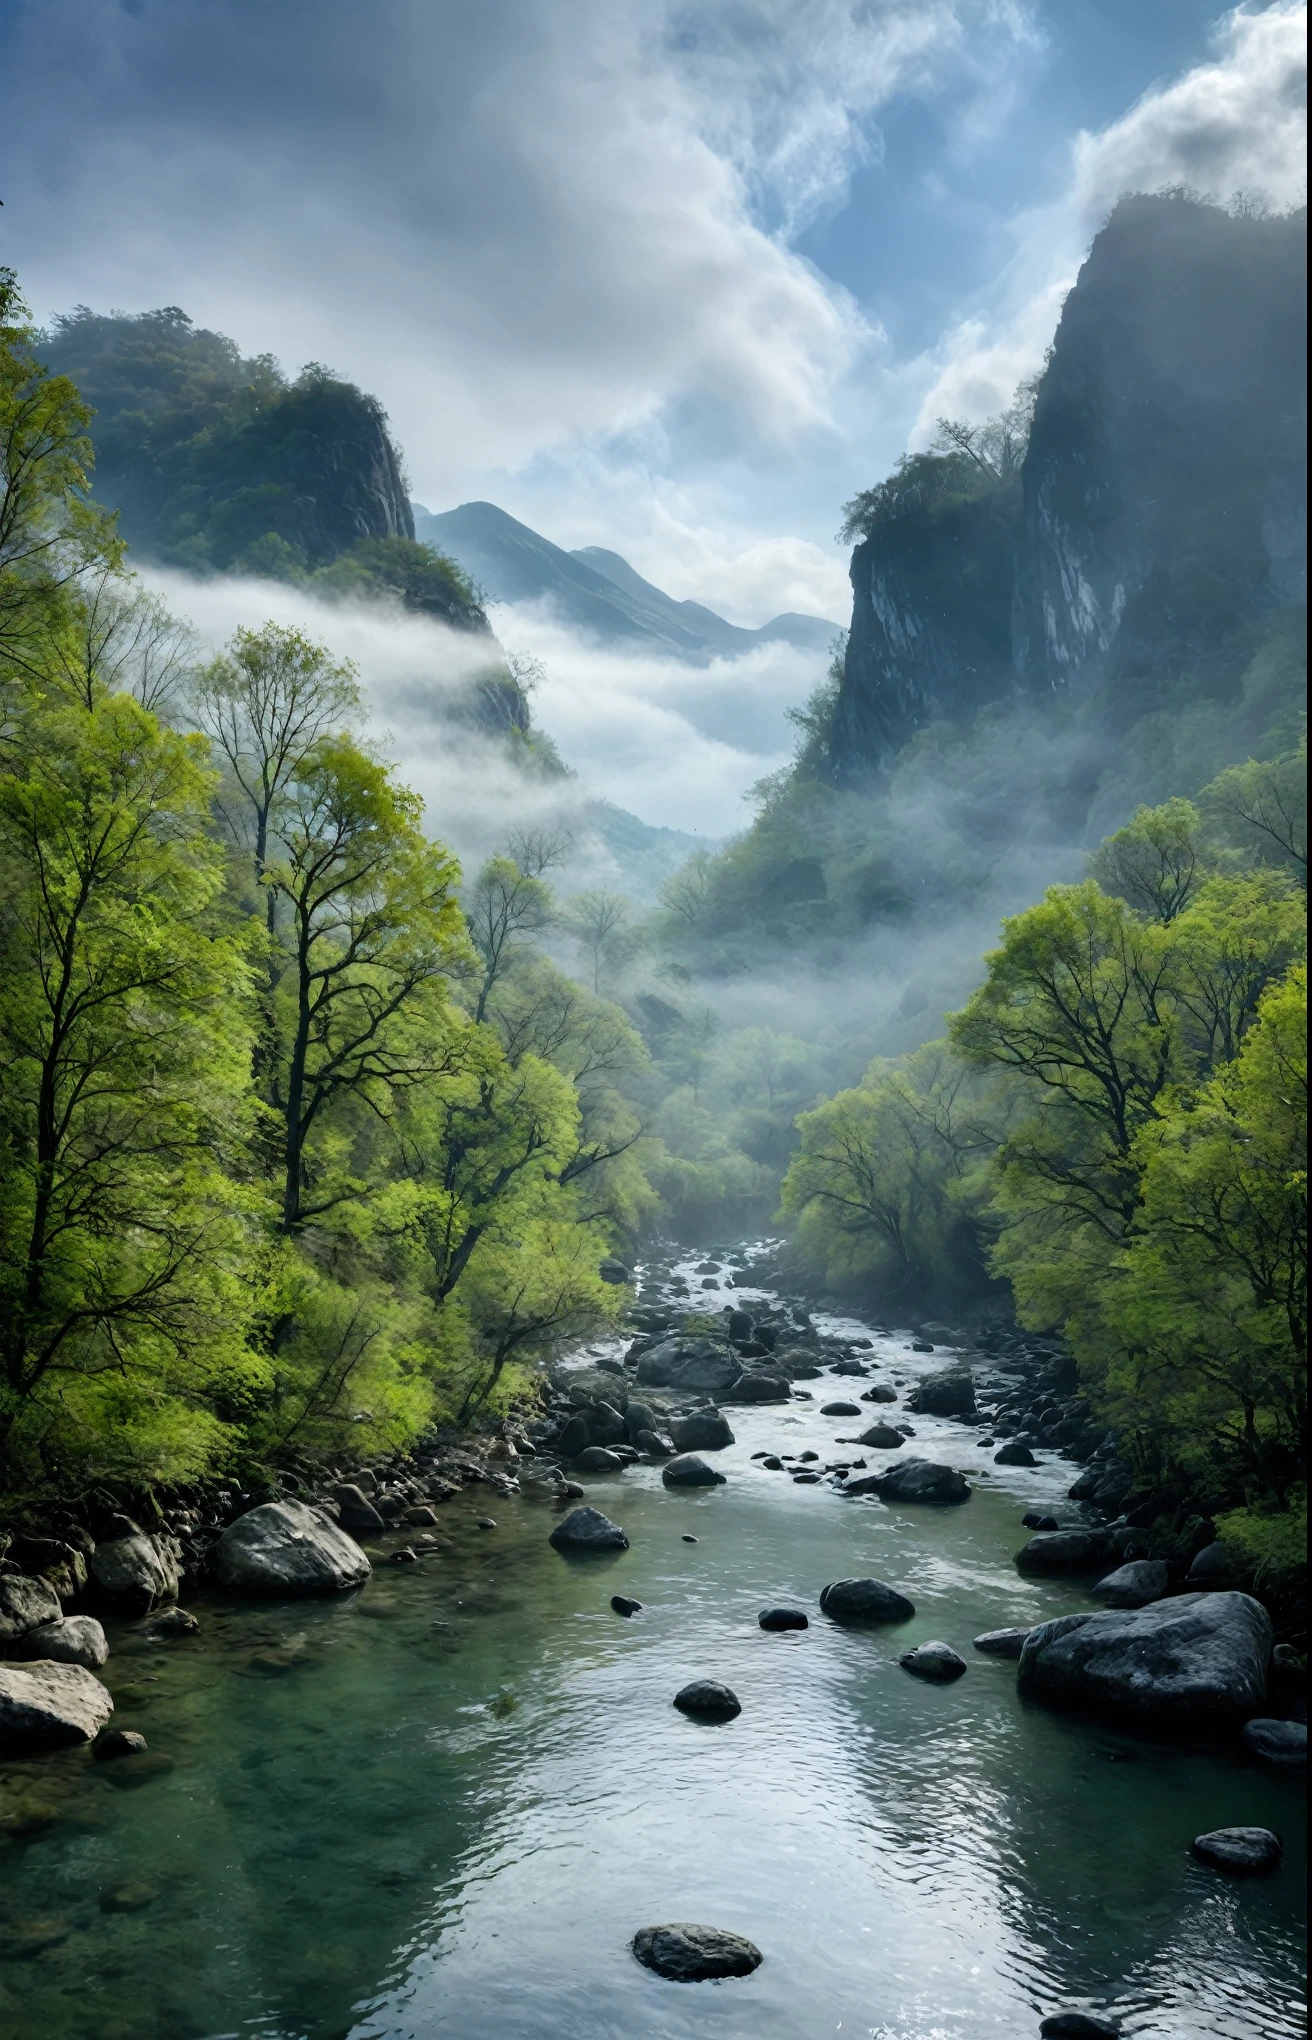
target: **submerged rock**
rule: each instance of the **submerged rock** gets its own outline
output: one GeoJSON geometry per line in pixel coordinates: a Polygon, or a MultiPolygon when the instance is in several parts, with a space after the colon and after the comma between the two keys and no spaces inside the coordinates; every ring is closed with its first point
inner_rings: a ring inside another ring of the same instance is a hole
{"type": "Polygon", "coordinates": [[[1307,1758],[1307,1723],[1261,1717],[1248,1720],[1242,1732],[1243,1742],[1253,1755],[1265,1763],[1292,1771],[1305,1769],[1307,1758]]]}
{"type": "Polygon", "coordinates": [[[215,1549],[215,1571],[220,1584],[231,1591],[298,1596],[347,1590],[361,1585],[371,1575],[371,1563],[356,1543],[323,1513],[294,1499],[262,1505],[239,1517],[222,1535],[215,1549]]]}
{"type": "Polygon", "coordinates": [[[850,1623],[864,1622],[875,1623],[899,1622],[911,1619],[915,1613],[914,1603],[899,1591],[874,1578],[854,1578],[827,1584],[820,1595],[820,1610],[836,1621],[850,1623]]]}
{"type": "Polygon", "coordinates": [[[758,1625],[762,1630],[772,1631],[806,1630],[809,1626],[809,1619],[803,1611],[785,1607],[773,1607],[761,1611],[758,1617],[758,1625]]]}
{"type": "Polygon", "coordinates": [[[181,1636],[197,1634],[201,1625],[195,1615],[179,1607],[174,1607],[158,1615],[145,1625],[140,1633],[151,1640],[171,1640],[181,1636]]]}
{"type": "Polygon", "coordinates": [[[0,1665],[0,1753],[8,1754],[92,1740],[111,1717],[114,1703],[107,1689],[83,1666],[42,1661],[24,1665],[0,1665]]]}
{"type": "Polygon", "coordinates": [[[1010,1659],[1019,1659],[1026,1639],[1030,1633],[1028,1628],[1016,1628],[1000,1629],[983,1633],[973,1639],[973,1648],[984,1654],[1010,1659]]]}
{"type": "Polygon", "coordinates": [[[627,1549],[629,1541],[621,1528],[592,1507],[577,1507],[569,1512],[551,1532],[548,1541],[555,1550],[564,1553],[588,1553],[627,1549]]]}
{"type": "Polygon", "coordinates": [[[685,1714],[721,1719],[735,1718],[741,1711],[741,1704],[731,1688],[717,1680],[699,1680],[688,1683],[675,1694],[673,1705],[685,1714]]]}
{"type": "Polygon", "coordinates": [[[1093,1597],[1112,1608],[1138,1608],[1162,1599],[1167,1593],[1171,1584],[1169,1568],[1164,1561],[1136,1560],[1122,1566],[1098,1582],[1091,1590],[1093,1597]]]}
{"type": "Polygon", "coordinates": [[[900,1655],[899,1662],[904,1669],[923,1680],[936,1683],[949,1683],[963,1676],[967,1669],[966,1661],[950,1646],[940,1640],[931,1640],[900,1655]]]}
{"type": "Polygon", "coordinates": [[[104,1630],[98,1619],[84,1615],[73,1615],[30,1631],[22,1640],[19,1653],[23,1659],[44,1659],[56,1663],[78,1665],[94,1671],[107,1662],[109,1649],[104,1630]]]}
{"type": "Polygon", "coordinates": [[[726,1476],[695,1454],[685,1453],[666,1462],[662,1469],[662,1481],[668,1487],[690,1487],[707,1486],[726,1483],[726,1476]]]}
{"type": "Polygon", "coordinates": [[[1187,1595],[1133,1610],[1070,1615],[1046,1622],[1031,1630],[1021,1653],[1018,1680],[1020,1693],[1051,1705],[1097,1712],[1130,1726],[1159,1729],[1209,1730],[1237,1726],[1262,1703],[1272,1630],[1266,1611],[1251,1597],[1237,1593],[1187,1595]]]}
{"type": "Polygon", "coordinates": [[[744,1937],[724,1930],[687,1923],[672,1923],[642,1929],[633,1937],[632,1950],[639,1961],[669,1981],[692,1982],[749,1975],[762,1963],[761,1951],[744,1937]]]}
{"type": "Polygon", "coordinates": [[[148,1747],[147,1740],[141,1732],[119,1729],[109,1729],[100,1735],[93,1745],[92,1756],[94,1760],[102,1762],[145,1753],[148,1747]]]}
{"type": "Polygon", "coordinates": [[[1202,1861],[1231,1875],[1251,1875],[1269,1873],[1279,1866],[1283,1853],[1283,1846],[1278,1836],[1271,1830],[1259,1827],[1233,1827],[1212,1831],[1196,1837],[1192,1844],[1192,1853],[1202,1861]]]}
{"type": "Polygon", "coordinates": [[[672,1420],[670,1427],[670,1437],[679,1453],[722,1449],[735,1443],[733,1432],[727,1420],[719,1410],[695,1411],[690,1415],[672,1420]]]}
{"type": "Polygon", "coordinates": [[[1042,2021],[1039,2028],[1041,2040],[1119,2040],[1120,2030],[1118,2025],[1107,2019],[1081,2011],[1067,2011],[1050,2016],[1042,2021]]]}

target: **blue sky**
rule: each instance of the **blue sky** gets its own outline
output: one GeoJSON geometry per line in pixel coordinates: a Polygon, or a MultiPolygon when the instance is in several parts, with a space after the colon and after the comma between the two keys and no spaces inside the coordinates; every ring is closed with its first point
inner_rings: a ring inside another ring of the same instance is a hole
{"type": "Polygon", "coordinates": [[[1227,12],[1198,0],[521,0],[209,0],[0,0],[0,58],[8,78],[0,235],[40,317],[80,302],[138,310],[169,302],[290,365],[321,358],[382,396],[406,453],[416,496],[436,508],[487,495],[567,545],[613,544],[655,581],[751,624],[784,607],[842,616],[845,565],[833,541],[842,502],[926,436],[938,411],[986,414],[1039,359],[1085,247],[1120,189],[1186,181],[1222,195],[1257,185],[1287,203],[1301,190],[1301,5],[1289,0],[1227,12]]]}

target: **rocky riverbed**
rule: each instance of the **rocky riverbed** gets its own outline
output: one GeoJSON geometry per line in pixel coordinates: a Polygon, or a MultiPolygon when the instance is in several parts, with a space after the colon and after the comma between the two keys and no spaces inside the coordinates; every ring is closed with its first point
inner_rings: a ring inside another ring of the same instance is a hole
{"type": "MultiPolygon", "coordinates": [[[[781,1303],[748,1255],[672,1265],[646,1284],[646,1352],[608,1341],[559,1372],[551,1411],[494,1459],[448,1443],[412,1468],[340,1468],[322,1520],[365,1505],[376,1519],[344,1540],[372,1561],[366,1585],[284,1600],[248,1577],[186,1586],[197,1629],[165,1612],[99,1604],[108,1658],[87,1676],[114,1699],[113,1732],[146,1743],[98,1764],[86,1745],[0,1760],[0,2012],[24,2034],[358,2034],[703,2033],[795,2034],[844,2025],[904,2036],[1031,2032],[1061,2011],[1109,2020],[1128,2034],[1292,2035],[1301,1948],[1301,1850],[1284,1756],[1243,1739],[1255,1692],[1244,1688],[1226,1719],[1161,1730],[1034,1691],[1035,1630],[1083,1619],[1056,1639],[1057,1686],[1116,1648],[1095,1626],[1241,1599],[1187,1592],[1189,1559],[1137,1560],[1134,1531],[1069,1500],[1072,1482],[1115,1457],[1068,1459],[1030,1423],[1027,1463],[998,1463],[1007,1403],[1034,1399],[1063,1361],[995,1336],[964,1351],[945,1326],[874,1326],[781,1303]],[[636,1937],[670,1924],[739,1937],[763,1958],[718,1984],[675,1985],[633,1952],[636,1937]],[[624,1541],[562,1554],[547,1539],[580,1506],[621,1528],[624,1541]],[[752,1321],[736,1344],[669,1323],[684,1302],[752,1321]],[[729,1688],[739,1712],[682,1710],[674,1698],[700,1681],[729,1688]],[[1098,1598],[1099,1577],[1147,1563],[1167,1572],[1098,1598]],[[1092,1537],[1079,1566],[1058,1565],[1043,1538],[1092,1537]],[[722,1477],[685,1488],[662,1477],[689,1456],[722,1477]],[[883,1418],[900,1442],[857,1442],[883,1418]],[[1281,1839],[1216,1844],[1232,1829],[1281,1839]],[[673,1377],[717,1364],[709,1385],[673,1377]]],[[[1270,1647],[1242,1615],[1250,1660],[1270,1647]]],[[[288,1498],[233,1510],[237,1525],[288,1498]]]]}

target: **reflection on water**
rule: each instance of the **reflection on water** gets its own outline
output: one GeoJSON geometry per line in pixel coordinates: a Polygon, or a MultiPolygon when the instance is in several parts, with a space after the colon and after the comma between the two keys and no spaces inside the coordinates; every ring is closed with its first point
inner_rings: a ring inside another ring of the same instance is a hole
{"type": "MultiPolygon", "coordinates": [[[[1076,1590],[1015,1575],[1021,1509],[1054,1502],[1071,1479],[1067,1464],[993,1477],[963,1509],[901,1513],[792,1483],[751,1463],[756,1448],[830,1451],[844,1423],[820,1417],[816,1404],[737,1412],[727,1488],[671,1495],[648,1469],[595,1483],[594,1500],[626,1526],[632,1549],[599,1562],[563,1562],[545,1545],[553,1510],[528,1496],[497,1501],[495,1533],[475,1528],[485,1503],[457,1498],[443,1509],[440,1548],[415,1567],[382,1570],[345,1604],[256,1607],[197,1599],[201,1637],[136,1651],[121,1630],[107,1672],[122,1726],[139,1726],[170,1765],[129,1790],[79,1750],[0,1769],[0,2029],[28,2040],[346,2040],[518,2040],[844,2033],[912,2040],[1028,2035],[1058,2005],[1112,2006],[1129,2035],[1272,2040],[1302,2032],[1302,1820],[1287,1787],[1221,1754],[1162,1749],[1020,1705],[1013,1666],[969,1652],[976,1632],[1087,1604],[1076,1590]],[[693,1918],[746,1932],[766,1953],[755,1976],[723,1986],[673,1987],[637,1966],[627,1948],[638,1925],[693,1918]],[[1193,1865],[1187,1844],[1204,1827],[1270,1824],[1286,1835],[1287,1863],[1276,1879],[1231,1885],[1193,1865]],[[814,1605],[826,1580],[867,1571],[908,1589],[919,1613],[903,1630],[856,1634],[829,1626],[814,1605]],[[727,1726],[689,1721],[669,1705],[676,1687],[698,1674],[726,1678],[744,1705],[727,1726]],[[971,1657],[969,1676],[942,1690],[909,1679],[896,1652],[939,1635],[971,1657]],[[757,1609],[790,1599],[812,1610],[807,1633],[762,1634],[757,1609]],[[608,1608],[617,1589],[645,1604],[632,1622],[608,1608]]],[[[917,1418],[916,1449],[969,1468],[988,1465],[961,1426],[917,1418]]],[[[903,1339],[879,1342],[910,1372],[903,1339]]]]}

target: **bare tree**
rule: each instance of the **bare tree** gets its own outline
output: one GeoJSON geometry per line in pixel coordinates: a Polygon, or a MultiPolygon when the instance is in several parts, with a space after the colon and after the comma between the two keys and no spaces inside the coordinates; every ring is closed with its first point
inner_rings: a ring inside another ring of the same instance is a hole
{"type": "Polygon", "coordinates": [[[599,888],[574,895],[567,904],[566,917],[582,950],[590,961],[594,994],[600,995],[603,969],[618,965],[632,950],[632,937],[628,928],[630,903],[624,896],[599,888]]]}
{"type": "Polygon", "coordinates": [[[163,601],[111,567],[103,567],[82,585],[73,613],[73,628],[53,641],[52,648],[68,684],[88,706],[98,684],[113,692],[128,692],[162,720],[169,721],[195,665],[195,636],[190,624],[173,616],[163,601]]]}

